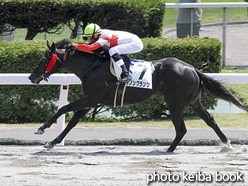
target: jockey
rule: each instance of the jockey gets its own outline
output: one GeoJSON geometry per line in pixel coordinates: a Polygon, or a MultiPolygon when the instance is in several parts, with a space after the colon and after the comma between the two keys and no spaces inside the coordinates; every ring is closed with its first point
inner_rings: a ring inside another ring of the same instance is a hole
{"type": "Polygon", "coordinates": [[[122,58],[121,59],[120,54],[130,54],[140,52],[143,48],[143,43],[140,38],[136,35],[128,32],[122,31],[115,31],[106,29],[102,29],[96,24],[90,24],[88,25],[87,25],[84,31],[84,35],[83,36],[88,38],[89,44],[81,44],[73,43],[72,46],[77,48],[77,50],[81,51],[90,52],[99,48],[102,46],[109,48],[109,53],[116,65],[120,67],[122,71],[121,76],[119,82],[123,83],[131,81],[131,78],[122,58]]]}

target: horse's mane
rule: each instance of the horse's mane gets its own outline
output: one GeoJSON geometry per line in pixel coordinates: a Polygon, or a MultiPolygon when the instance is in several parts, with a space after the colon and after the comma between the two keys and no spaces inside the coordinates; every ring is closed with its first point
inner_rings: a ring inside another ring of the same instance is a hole
{"type": "Polygon", "coordinates": [[[61,40],[55,44],[56,48],[59,49],[66,49],[72,42],[68,39],[63,39],[61,40]]]}
{"type": "MultiPolygon", "coordinates": [[[[63,39],[59,41],[55,44],[56,49],[67,49],[69,45],[70,47],[72,43],[72,41],[68,39],[67,39],[63,39]]],[[[98,49],[94,50],[94,55],[96,55],[101,58],[107,58],[105,57],[109,58],[110,57],[108,52],[105,47],[101,46],[103,47],[101,47],[98,49]]]]}

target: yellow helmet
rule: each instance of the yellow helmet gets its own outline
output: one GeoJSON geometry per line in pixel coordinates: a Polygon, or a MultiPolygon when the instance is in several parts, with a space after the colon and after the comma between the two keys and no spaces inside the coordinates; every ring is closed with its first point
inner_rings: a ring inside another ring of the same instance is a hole
{"type": "Polygon", "coordinates": [[[101,28],[96,24],[92,23],[90,24],[85,27],[83,37],[88,37],[96,35],[101,34],[101,28]]]}

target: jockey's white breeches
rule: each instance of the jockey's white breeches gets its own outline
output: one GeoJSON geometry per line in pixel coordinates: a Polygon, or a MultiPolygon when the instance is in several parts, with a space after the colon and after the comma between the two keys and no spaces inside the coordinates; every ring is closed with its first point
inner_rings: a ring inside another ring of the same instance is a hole
{"type": "Polygon", "coordinates": [[[132,39],[131,38],[130,42],[116,45],[116,46],[110,48],[109,51],[110,56],[111,56],[116,53],[121,54],[131,54],[140,52],[143,48],[143,43],[139,37],[135,35],[134,35],[132,39]]]}

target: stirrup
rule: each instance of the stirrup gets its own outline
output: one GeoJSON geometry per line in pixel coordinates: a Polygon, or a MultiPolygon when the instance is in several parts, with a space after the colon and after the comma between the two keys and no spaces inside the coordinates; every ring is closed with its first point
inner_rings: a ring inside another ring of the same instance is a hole
{"type": "Polygon", "coordinates": [[[117,82],[122,83],[130,82],[132,79],[129,75],[124,77],[117,82]]]}

